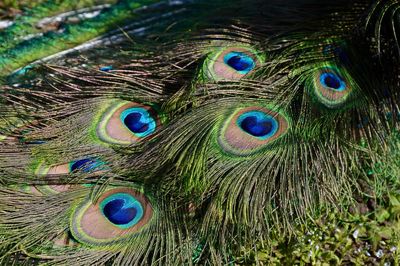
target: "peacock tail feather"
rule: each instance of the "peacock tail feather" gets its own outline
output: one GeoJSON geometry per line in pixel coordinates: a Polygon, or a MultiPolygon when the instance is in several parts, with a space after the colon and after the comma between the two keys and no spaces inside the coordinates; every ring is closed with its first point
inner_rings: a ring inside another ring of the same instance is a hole
{"type": "MultiPolygon", "coordinates": [[[[239,257],[244,248],[257,255],[259,247],[273,247],[277,237],[296,238],[297,227],[338,212],[346,213],[364,200],[373,199],[382,204],[398,192],[399,64],[400,53],[398,41],[400,2],[355,0],[321,4],[314,0],[296,1],[198,1],[44,1],[14,20],[11,25],[0,31],[0,260],[1,264],[80,265],[226,265],[241,264],[239,257]]],[[[257,256],[254,264],[263,264],[257,256]]]]}

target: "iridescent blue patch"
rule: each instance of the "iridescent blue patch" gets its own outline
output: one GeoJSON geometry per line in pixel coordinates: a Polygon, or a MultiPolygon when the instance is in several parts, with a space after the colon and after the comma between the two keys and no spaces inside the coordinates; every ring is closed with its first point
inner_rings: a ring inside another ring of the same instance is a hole
{"type": "Polygon", "coordinates": [[[137,210],[135,208],[131,207],[125,207],[125,201],[122,199],[114,199],[110,201],[104,206],[103,211],[104,215],[113,223],[119,225],[123,224],[127,224],[133,220],[135,218],[137,214],[137,210]]]}
{"type": "Polygon", "coordinates": [[[231,53],[227,53],[224,57],[224,63],[234,69],[241,74],[246,74],[250,72],[255,67],[255,63],[253,58],[246,54],[241,52],[229,52],[231,53]]]}
{"type": "Polygon", "coordinates": [[[105,163],[101,161],[96,159],[90,158],[87,158],[79,160],[72,162],[70,169],[71,172],[77,171],[86,173],[91,172],[98,170],[100,170],[101,166],[105,163]]]}
{"type": "Polygon", "coordinates": [[[121,113],[121,119],[126,127],[132,132],[139,137],[144,137],[149,135],[155,131],[156,127],[156,121],[147,110],[143,108],[136,107],[134,108],[130,108],[126,110],[121,113]]]}
{"type": "Polygon", "coordinates": [[[336,91],[344,91],[346,87],[346,84],[344,80],[336,74],[332,72],[325,72],[320,75],[320,84],[326,88],[332,89],[336,91]]]}
{"type": "Polygon", "coordinates": [[[108,197],[101,202],[100,207],[103,214],[111,223],[119,227],[124,228],[128,228],[133,226],[140,221],[144,214],[143,206],[141,204],[136,198],[131,195],[127,193],[117,193],[108,197]]]}
{"type": "Polygon", "coordinates": [[[250,111],[239,116],[237,123],[240,128],[247,133],[253,136],[264,140],[273,136],[278,130],[279,126],[277,120],[271,116],[263,112],[259,111],[250,111]]]}
{"type": "Polygon", "coordinates": [[[105,72],[109,72],[109,71],[113,70],[113,66],[109,65],[109,66],[100,67],[100,70],[105,72]]]}

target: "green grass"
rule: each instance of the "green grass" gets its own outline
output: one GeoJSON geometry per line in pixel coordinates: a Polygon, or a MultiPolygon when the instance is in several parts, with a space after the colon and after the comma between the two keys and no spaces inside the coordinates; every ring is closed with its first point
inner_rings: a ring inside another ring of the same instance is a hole
{"type": "Polygon", "coordinates": [[[1,1],[0,2],[0,20],[3,19],[13,19],[16,15],[21,14],[23,9],[28,9],[33,7],[42,2],[44,2],[44,0],[3,0],[1,1]]]}
{"type": "Polygon", "coordinates": [[[266,248],[262,248],[257,252],[253,252],[247,253],[246,248],[236,262],[240,265],[255,265],[257,261],[262,265],[399,265],[400,261],[400,255],[398,250],[400,242],[400,196],[391,196],[389,206],[377,208],[375,211],[364,214],[339,213],[333,212],[326,217],[322,217],[306,224],[299,224],[295,230],[295,236],[291,237],[281,237],[277,236],[272,239],[272,243],[266,248]]]}
{"type": "Polygon", "coordinates": [[[12,8],[19,9],[24,7],[28,8],[33,6],[40,2],[43,2],[43,0],[3,0],[2,2],[1,0],[0,6],[4,8],[12,8]]]}
{"type": "MultiPolygon", "coordinates": [[[[22,14],[24,10],[28,10],[48,0],[0,0],[0,20],[5,19],[14,19],[17,15],[22,14]]],[[[78,8],[81,8],[87,6],[87,5],[92,3],[92,1],[90,0],[82,0],[80,1],[75,1],[78,8]]],[[[94,2],[97,4],[112,3],[113,3],[117,2],[115,1],[117,0],[99,0],[94,2]]],[[[54,0],[57,1],[61,1],[59,0],[54,0]]]]}
{"type": "Polygon", "coordinates": [[[374,184],[372,190],[359,199],[357,204],[346,211],[340,212],[332,210],[325,216],[311,218],[305,223],[300,221],[295,227],[292,237],[283,236],[277,232],[271,233],[272,240],[267,246],[259,246],[257,252],[252,249],[243,247],[242,253],[237,258],[237,265],[254,265],[258,263],[262,265],[380,265],[388,266],[400,265],[400,148],[400,133],[394,132],[390,141],[391,148],[386,157],[382,158],[382,162],[378,163],[371,169],[365,169],[374,184]]]}

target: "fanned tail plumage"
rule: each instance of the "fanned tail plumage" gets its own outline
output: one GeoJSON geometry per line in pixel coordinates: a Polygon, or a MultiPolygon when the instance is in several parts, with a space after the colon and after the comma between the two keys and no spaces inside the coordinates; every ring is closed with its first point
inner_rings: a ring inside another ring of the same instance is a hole
{"type": "Polygon", "coordinates": [[[150,1],[105,1],[97,16],[63,26],[61,32],[49,32],[24,41],[25,35],[39,33],[31,24],[77,7],[74,0],[57,7],[49,2],[44,3],[0,33],[5,42],[0,48],[0,67],[3,78],[0,99],[0,173],[0,262],[7,263],[21,261],[54,265],[223,265],[233,263],[242,248],[270,244],[272,229],[287,237],[293,234],[295,225],[332,210],[347,210],[359,195],[371,190],[378,194],[397,186],[397,168],[396,159],[398,120],[399,55],[398,51],[399,1],[341,1],[322,8],[310,1],[260,4],[235,1],[228,7],[224,1],[162,2],[150,1]],[[160,14],[164,22],[139,31],[126,32],[152,21],[160,14]],[[368,170],[383,164],[390,175],[372,174],[368,170]],[[276,14],[265,13],[276,9],[276,14]]]}

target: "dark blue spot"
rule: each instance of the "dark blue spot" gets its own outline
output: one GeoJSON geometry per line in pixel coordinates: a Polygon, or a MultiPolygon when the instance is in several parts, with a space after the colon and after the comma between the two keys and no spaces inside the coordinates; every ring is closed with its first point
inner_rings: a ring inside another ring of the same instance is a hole
{"type": "Polygon", "coordinates": [[[231,52],[227,54],[226,54],[224,58],[224,62],[232,68],[239,72],[243,74],[247,74],[250,71],[255,67],[255,63],[253,59],[251,57],[244,53],[238,52],[231,52]]]}
{"type": "Polygon", "coordinates": [[[238,71],[242,71],[247,69],[252,65],[250,64],[244,60],[243,59],[241,56],[233,56],[227,61],[228,65],[232,67],[233,68],[238,71]]]}
{"type": "Polygon", "coordinates": [[[350,59],[347,53],[342,48],[338,47],[335,51],[334,50],[335,54],[339,59],[342,63],[347,65],[350,64],[350,59]]]}
{"type": "Polygon", "coordinates": [[[135,133],[142,133],[146,132],[149,128],[149,123],[143,123],[142,120],[142,114],[138,112],[133,112],[129,114],[124,118],[124,123],[129,129],[130,130],[135,133]]]}
{"type": "Polygon", "coordinates": [[[41,140],[38,140],[34,141],[30,141],[25,143],[34,144],[43,144],[47,142],[42,140],[41,140]]]}
{"type": "Polygon", "coordinates": [[[345,88],[345,84],[343,80],[337,75],[335,73],[327,72],[325,73],[323,73],[320,77],[320,81],[323,86],[326,87],[339,91],[343,91],[345,88]]]}
{"type": "Polygon", "coordinates": [[[331,44],[327,45],[323,48],[323,54],[329,56],[335,48],[335,46],[331,44]]]}
{"type": "Polygon", "coordinates": [[[19,137],[18,139],[20,143],[29,144],[34,144],[38,145],[46,143],[46,141],[42,140],[26,140],[22,137],[19,137]]]}
{"type": "Polygon", "coordinates": [[[99,167],[101,163],[99,163],[99,161],[89,158],[85,158],[74,162],[73,163],[70,168],[71,168],[71,172],[75,171],[79,171],[87,173],[92,171],[99,167]]]}
{"type": "Polygon", "coordinates": [[[340,82],[335,76],[331,75],[327,75],[324,80],[325,85],[331,88],[338,89],[340,86],[340,82]]]}
{"type": "Polygon", "coordinates": [[[272,132],[273,126],[273,125],[271,121],[267,120],[261,120],[259,119],[255,116],[250,116],[243,119],[240,124],[241,128],[246,132],[254,136],[258,137],[262,137],[267,135],[272,132]]]}
{"type": "Polygon", "coordinates": [[[100,70],[103,71],[107,72],[113,69],[113,66],[103,66],[105,67],[101,67],[100,70]]]}
{"type": "Polygon", "coordinates": [[[386,98],[391,97],[391,93],[389,89],[385,88],[384,87],[383,92],[384,97],[388,97],[386,98]]]}
{"type": "Polygon", "coordinates": [[[107,219],[114,224],[118,225],[122,225],[130,223],[136,216],[137,212],[136,208],[131,207],[125,208],[125,201],[122,199],[113,199],[106,204],[103,209],[103,212],[107,219]]]}
{"type": "Polygon", "coordinates": [[[339,59],[342,63],[347,64],[351,63],[349,57],[344,47],[345,44],[328,44],[330,45],[326,45],[323,49],[323,54],[327,56],[332,56],[332,55],[339,59]]]}
{"type": "Polygon", "coordinates": [[[362,128],[367,125],[368,125],[369,121],[369,118],[367,117],[363,117],[361,122],[358,124],[357,125],[358,128],[362,128]]]}

